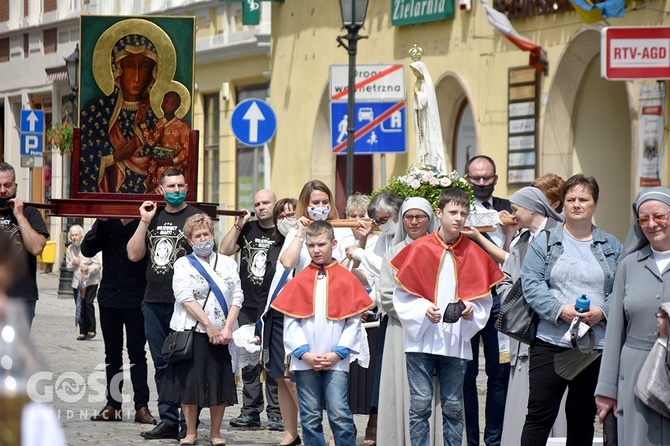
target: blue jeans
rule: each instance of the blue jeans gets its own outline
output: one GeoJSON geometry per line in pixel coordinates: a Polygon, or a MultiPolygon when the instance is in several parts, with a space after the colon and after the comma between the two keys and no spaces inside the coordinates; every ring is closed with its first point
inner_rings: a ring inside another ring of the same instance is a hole
{"type": "Polygon", "coordinates": [[[479,372],[479,342],[480,336],[483,344],[487,385],[485,411],[485,418],[484,443],[488,446],[500,446],[503,426],[507,389],[509,381],[510,368],[509,364],[500,364],[498,334],[495,325],[500,309],[500,298],[496,295],[493,299],[493,305],[490,316],[484,328],[471,339],[473,360],[468,362],[466,369],[463,394],[464,400],[467,442],[467,446],[479,446],[479,406],[476,379],[479,372]]]}
{"type": "Polygon", "coordinates": [[[445,446],[461,446],[464,422],[463,417],[463,401],[462,397],[463,383],[467,361],[464,359],[424,353],[414,353],[408,352],[406,356],[406,360],[410,394],[410,406],[409,415],[411,446],[430,446],[430,429],[429,422],[432,412],[432,402],[434,393],[433,384],[433,374],[437,374],[440,387],[440,397],[442,410],[443,440],[445,446]]]}
{"type": "Polygon", "coordinates": [[[303,444],[311,446],[326,446],[322,425],[324,408],[326,409],[336,446],[355,446],[355,439],[353,417],[347,402],[348,382],[348,372],[331,370],[325,371],[306,370],[294,372],[296,381],[301,422],[303,433],[303,444]]]}
{"type": "MultiPolygon", "coordinates": [[[[167,367],[167,363],[163,361],[161,352],[164,342],[170,331],[169,325],[174,309],[174,304],[142,302],[142,311],[144,318],[144,324],[145,332],[151,355],[154,363],[155,373],[154,377],[158,393],[160,391],[167,367]]],[[[159,415],[162,422],[172,426],[176,426],[180,423],[179,405],[161,402],[159,399],[158,406],[159,415]]]]}
{"type": "Polygon", "coordinates": [[[32,325],[35,315],[36,305],[37,301],[35,300],[25,300],[25,308],[28,324],[30,330],[32,326],[32,325]]]}

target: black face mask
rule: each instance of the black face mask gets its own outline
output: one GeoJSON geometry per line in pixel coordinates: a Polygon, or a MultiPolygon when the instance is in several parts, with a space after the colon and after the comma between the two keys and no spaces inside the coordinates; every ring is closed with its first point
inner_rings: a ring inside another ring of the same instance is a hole
{"type": "Polygon", "coordinates": [[[459,300],[458,302],[454,303],[449,303],[446,308],[443,317],[443,323],[454,323],[458,321],[461,317],[463,312],[466,308],[466,306],[463,301],[459,300]]]}
{"type": "Polygon", "coordinates": [[[10,200],[14,199],[16,196],[16,194],[12,195],[14,196],[6,197],[0,197],[0,209],[3,209],[10,208],[10,204],[11,206],[10,200]]]}
{"type": "Polygon", "coordinates": [[[491,197],[494,191],[495,185],[494,183],[484,186],[473,184],[472,185],[475,198],[479,200],[479,201],[483,201],[491,197]]]}

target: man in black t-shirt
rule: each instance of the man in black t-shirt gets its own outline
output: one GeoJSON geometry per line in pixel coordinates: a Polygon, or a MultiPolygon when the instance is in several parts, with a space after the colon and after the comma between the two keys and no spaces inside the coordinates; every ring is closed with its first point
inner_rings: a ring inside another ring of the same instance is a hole
{"type": "MultiPolygon", "coordinates": [[[[127,245],[128,258],[136,263],[146,256],[146,279],[147,283],[142,304],[142,311],[144,316],[145,332],[155,369],[155,380],[158,393],[160,391],[167,367],[167,363],[163,361],[161,353],[164,342],[170,331],[170,324],[175,302],[172,284],[174,262],[179,258],[190,253],[191,249],[182,231],[185,221],[188,217],[202,211],[185,203],[187,188],[182,172],[176,169],[168,169],[161,177],[161,186],[167,206],[159,211],[155,202],[146,200],[140,207],[140,222],[134,234],[127,245]]],[[[149,439],[177,438],[185,436],[186,428],[184,420],[180,418],[178,405],[158,401],[158,408],[161,421],[153,430],[140,433],[142,437],[149,439]]]]}
{"type": "MultiPolygon", "coordinates": [[[[245,210],[245,214],[238,217],[236,221],[221,243],[220,252],[225,255],[231,255],[240,250],[239,274],[244,295],[244,304],[238,317],[239,325],[257,322],[267,303],[261,300],[261,287],[263,283],[268,249],[276,240],[273,218],[273,211],[276,201],[276,196],[272,191],[263,189],[257,192],[254,197],[254,210],[258,220],[250,221],[251,214],[245,210]]],[[[261,427],[260,414],[263,409],[264,400],[260,378],[262,367],[260,363],[255,366],[247,366],[242,370],[243,386],[243,405],[240,416],[232,419],[229,424],[236,427],[261,427]]],[[[268,376],[266,382],[268,430],[284,430],[278,403],[278,393],[276,381],[268,376]]]]}
{"type": "Polygon", "coordinates": [[[22,275],[15,280],[8,290],[8,297],[13,298],[21,298],[25,300],[28,322],[31,327],[35,312],[36,302],[39,298],[36,277],[37,262],[35,257],[41,254],[46,244],[49,233],[41,215],[34,207],[25,207],[22,201],[16,197],[17,185],[14,167],[5,162],[0,162],[0,231],[10,234],[19,255],[24,256],[27,267],[22,275]]]}
{"type": "Polygon", "coordinates": [[[126,346],[130,363],[130,376],[134,394],[135,422],[147,424],[157,424],[148,407],[150,396],[148,384],[148,369],[145,349],[146,339],[144,328],[144,318],[141,307],[146,286],[145,259],[137,263],[130,262],[127,255],[126,244],[134,234],[140,221],[131,219],[97,219],[91,230],[87,232],[81,245],[81,253],[87,257],[92,257],[102,251],[102,276],[98,293],[99,320],[105,347],[106,381],[107,404],[98,414],[91,417],[91,421],[122,421],[122,398],[119,397],[125,381],[115,379],[123,370],[124,326],[126,346]]]}

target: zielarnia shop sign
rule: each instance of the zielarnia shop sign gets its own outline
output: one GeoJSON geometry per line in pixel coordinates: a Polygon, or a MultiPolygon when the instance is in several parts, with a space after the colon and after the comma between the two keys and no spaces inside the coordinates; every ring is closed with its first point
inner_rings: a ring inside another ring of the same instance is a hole
{"type": "Polygon", "coordinates": [[[392,0],[392,26],[399,26],[408,25],[441,20],[454,17],[454,0],[392,0]]]}

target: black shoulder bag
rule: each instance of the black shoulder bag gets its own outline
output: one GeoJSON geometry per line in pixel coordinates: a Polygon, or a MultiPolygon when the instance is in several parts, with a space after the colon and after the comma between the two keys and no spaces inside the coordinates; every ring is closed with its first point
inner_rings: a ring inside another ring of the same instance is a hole
{"type": "MultiPolygon", "coordinates": [[[[495,324],[495,328],[511,338],[523,343],[531,345],[535,343],[539,317],[524,298],[520,276],[514,283],[501,307],[498,317],[495,324]]],[[[549,253],[549,232],[545,230],[547,237],[546,252],[549,253]]]]}
{"type": "MultiPolygon", "coordinates": [[[[197,326],[199,322],[196,319],[196,324],[190,329],[182,331],[172,331],[167,337],[162,348],[161,353],[163,360],[168,363],[171,363],[189,360],[193,357],[193,337],[197,326]]],[[[211,286],[209,291],[208,291],[206,299],[202,306],[203,311],[211,293],[211,286]]]]}

